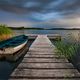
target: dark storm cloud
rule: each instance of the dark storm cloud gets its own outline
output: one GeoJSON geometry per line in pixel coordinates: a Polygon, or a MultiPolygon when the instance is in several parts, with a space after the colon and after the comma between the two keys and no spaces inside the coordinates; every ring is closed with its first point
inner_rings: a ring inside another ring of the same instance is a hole
{"type": "MultiPolygon", "coordinates": [[[[80,20],[79,18],[80,14],[80,0],[0,0],[0,11],[4,11],[5,13],[5,11],[12,14],[12,16],[17,14],[16,18],[22,19],[26,24],[27,19],[28,20],[36,22],[41,22],[41,21],[43,22],[39,24],[48,24],[46,25],[53,24],[50,26],[54,25],[56,26],[59,22],[59,26],[61,23],[61,27],[63,25],[67,26],[65,25],[69,24],[68,25],[72,22],[72,23],[75,22],[73,23],[78,24],[79,22],[76,23],[76,20],[80,20]],[[19,13],[21,16],[18,16],[19,13]]],[[[5,19],[4,15],[2,14],[0,14],[4,17],[2,18],[5,19]]]]}
{"type": "Polygon", "coordinates": [[[80,6],[80,0],[59,0],[57,1],[61,1],[52,8],[56,11],[68,11],[78,9],[80,6]]]}
{"type": "Polygon", "coordinates": [[[26,0],[0,0],[0,9],[5,11],[6,9],[6,11],[15,12],[17,13],[19,9],[19,14],[21,12],[22,13],[23,11],[23,14],[25,10],[25,13],[27,9],[24,7],[22,6],[24,5],[26,0]]]}
{"type": "MultiPolygon", "coordinates": [[[[48,4],[53,1],[51,0],[0,0],[0,9],[3,10],[9,11],[13,12],[17,12],[19,10],[20,11],[21,9],[21,14],[23,10],[23,14],[25,9],[25,13],[30,12],[34,12],[32,11],[37,12],[41,12],[44,8],[46,5],[47,7],[47,3],[48,4]],[[28,7],[28,5],[29,5],[29,6],[28,7]],[[17,11],[16,11],[16,10],[17,10],[17,11]]],[[[56,0],[52,0],[54,1],[56,0]]]]}
{"type": "Polygon", "coordinates": [[[80,0],[0,0],[0,9],[3,10],[9,11],[17,13],[17,12],[20,13],[21,12],[22,14],[22,11],[24,15],[24,13],[33,12],[33,11],[36,12],[43,12],[50,13],[47,11],[53,12],[51,11],[56,12],[70,12],[71,11],[76,12],[74,10],[78,9],[80,6],[80,0]]]}
{"type": "Polygon", "coordinates": [[[65,15],[75,13],[75,10],[78,9],[79,9],[80,5],[80,0],[0,0],[0,9],[6,11],[12,12],[20,14],[35,12],[44,13],[48,13],[53,12],[53,13],[57,12],[63,15],[64,13],[64,15],[67,14],[65,15]]]}

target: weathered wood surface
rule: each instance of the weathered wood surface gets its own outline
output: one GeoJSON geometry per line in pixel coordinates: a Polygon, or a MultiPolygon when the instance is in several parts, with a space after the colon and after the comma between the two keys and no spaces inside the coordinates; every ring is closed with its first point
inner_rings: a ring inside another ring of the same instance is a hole
{"type": "MultiPolygon", "coordinates": [[[[62,59],[62,58],[58,60],[58,58],[52,58],[54,59],[50,58],[34,58],[30,57],[28,60],[28,58],[24,58],[22,61],[23,63],[27,63],[31,62],[34,63],[69,63],[68,60],[64,59],[62,59]]],[[[40,57],[41,57],[41,56],[40,55],[40,57]]]]}
{"type": "MultiPolygon", "coordinates": [[[[51,39],[59,39],[57,40],[61,39],[61,35],[57,34],[47,34],[47,36],[51,39]]],[[[34,39],[39,35],[37,34],[26,34],[26,37],[27,35],[29,39],[34,39]]]]}
{"type": "Polygon", "coordinates": [[[56,56],[55,50],[54,52],[55,46],[53,45],[52,44],[48,38],[47,35],[39,35],[35,41],[34,41],[27,54],[25,55],[23,60],[22,61],[18,66],[13,72],[10,76],[10,79],[8,80],[80,80],[80,73],[74,68],[72,64],[68,62],[68,60],[62,57],[63,58],[59,58],[57,54],[56,56]]]}

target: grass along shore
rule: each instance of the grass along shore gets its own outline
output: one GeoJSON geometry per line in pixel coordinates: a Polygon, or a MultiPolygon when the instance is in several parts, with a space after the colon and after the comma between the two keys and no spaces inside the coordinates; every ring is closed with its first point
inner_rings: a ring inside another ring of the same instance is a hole
{"type": "MultiPolygon", "coordinates": [[[[80,39],[78,38],[77,40],[76,38],[71,35],[73,34],[70,34],[68,35],[63,39],[60,41],[55,41],[54,45],[56,46],[56,52],[60,57],[63,56],[64,56],[68,59],[72,59],[74,55],[75,56],[78,52],[79,47],[80,49],[80,39]]],[[[78,36],[79,38],[79,33],[78,36]]]]}
{"type": "Polygon", "coordinates": [[[56,54],[60,57],[64,57],[70,61],[68,62],[70,62],[75,66],[73,67],[77,68],[77,69],[80,73],[80,32],[78,35],[78,39],[73,37],[71,33],[69,36],[67,35],[64,40],[63,38],[61,41],[52,41],[52,42],[55,46],[56,47],[55,50],[56,54]]]}
{"type": "Polygon", "coordinates": [[[56,52],[61,58],[63,56],[67,58],[68,59],[72,59],[74,55],[75,56],[77,54],[77,50],[80,46],[74,43],[66,43],[62,41],[57,41],[54,43],[56,47],[56,52]]]}
{"type": "Polygon", "coordinates": [[[12,37],[13,31],[11,29],[7,27],[7,25],[0,24],[0,41],[5,40],[11,37],[12,37]]]}

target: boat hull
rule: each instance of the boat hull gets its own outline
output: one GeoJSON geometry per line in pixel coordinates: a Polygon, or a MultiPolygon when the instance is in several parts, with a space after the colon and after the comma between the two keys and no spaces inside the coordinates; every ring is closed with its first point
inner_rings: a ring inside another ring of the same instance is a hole
{"type": "Polygon", "coordinates": [[[11,54],[5,55],[6,60],[9,61],[13,62],[17,61],[21,56],[22,58],[22,54],[23,56],[29,49],[28,45],[27,47],[27,42],[21,49],[13,54],[11,54]]]}
{"type": "MultiPolygon", "coordinates": [[[[20,45],[7,47],[1,50],[0,51],[0,59],[4,59],[4,58],[8,60],[15,60],[16,61],[23,52],[19,52],[22,51],[25,46],[26,46],[27,50],[28,50],[27,44],[28,40],[29,39],[25,38],[25,42],[24,39],[23,40],[24,42],[22,43],[19,38],[20,43],[21,42],[20,44],[17,39],[16,44],[18,43],[20,45]]],[[[14,45],[15,45],[15,43],[11,44],[14,45]]],[[[21,37],[21,39],[22,39],[22,38],[21,37]]],[[[13,42],[14,42],[14,41],[13,40],[13,42]]]]}

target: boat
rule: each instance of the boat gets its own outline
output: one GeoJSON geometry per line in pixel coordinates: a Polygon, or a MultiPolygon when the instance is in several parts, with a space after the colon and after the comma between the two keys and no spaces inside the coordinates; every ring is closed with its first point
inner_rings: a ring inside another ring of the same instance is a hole
{"type": "MultiPolygon", "coordinates": [[[[16,36],[6,40],[0,42],[0,58],[5,57],[6,58],[10,58],[10,56],[15,55],[17,52],[18,54],[18,51],[22,49],[26,44],[28,41],[28,36],[22,35],[18,35],[20,36],[16,36]]],[[[17,54],[17,56],[18,56],[18,55],[17,54]]],[[[11,58],[12,58],[12,57],[11,56],[11,58]]]]}

